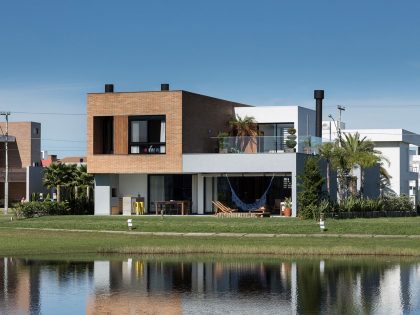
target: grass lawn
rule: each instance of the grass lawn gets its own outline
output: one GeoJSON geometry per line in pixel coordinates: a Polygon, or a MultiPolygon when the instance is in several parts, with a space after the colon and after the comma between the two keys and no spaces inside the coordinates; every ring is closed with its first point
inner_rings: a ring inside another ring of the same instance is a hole
{"type": "MultiPolygon", "coordinates": [[[[394,218],[356,219],[336,220],[332,219],[326,220],[327,231],[321,232],[317,223],[310,220],[301,220],[294,218],[224,218],[193,216],[165,216],[163,220],[160,216],[132,216],[133,222],[136,231],[153,232],[221,232],[244,233],[280,233],[294,234],[298,233],[351,234],[373,234],[396,235],[420,235],[420,217],[394,218]]],[[[19,220],[10,221],[10,216],[0,216],[0,228],[6,228],[10,229],[19,227],[38,228],[77,229],[92,230],[127,230],[127,217],[119,216],[53,216],[19,220]]]]}
{"type": "MultiPolygon", "coordinates": [[[[10,221],[10,216],[0,216],[0,256],[16,256],[66,254],[105,254],[109,253],[122,254],[211,254],[288,255],[379,255],[412,256],[420,257],[420,238],[364,237],[300,237],[254,237],[250,234],[246,237],[223,237],[153,236],[118,234],[95,232],[75,232],[41,230],[43,228],[126,231],[128,217],[116,216],[56,216],[10,221]],[[40,228],[40,230],[17,229],[22,228],[40,228]]],[[[166,216],[165,218],[150,216],[133,217],[135,231],[154,232],[217,232],[299,234],[321,233],[318,224],[313,221],[304,221],[292,218],[223,218],[190,216],[182,217],[166,216]]],[[[356,219],[342,220],[328,220],[326,234],[371,234],[394,235],[420,235],[420,217],[401,218],[356,219]]]]}
{"type": "Polygon", "coordinates": [[[420,239],[364,238],[360,239],[352,238],[317,238],[311,237],[301,238],[283,237],[279,238],[225,237],[165,237],[85,232],[41,231],[12,229],[0,229],[0,256],[6,256],[25,257],[41,255],[60,255],[64,258],[69,255],[92,254],[128,254],[132,255],[141,254],[208,254],[219,255],[223,254],[276,255],[380,255],[411,256],[420,257],[420,239]]]}

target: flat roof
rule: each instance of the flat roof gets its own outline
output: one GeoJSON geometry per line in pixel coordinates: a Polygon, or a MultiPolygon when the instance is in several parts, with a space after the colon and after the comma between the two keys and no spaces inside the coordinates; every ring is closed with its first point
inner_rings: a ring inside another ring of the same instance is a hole
{"type": "Polygon", "coordinates": [[[353,134],[357,132],[362,136],[360,137],[365,137],[370,140],[374,142],[402,142],[415,145],[420,147],[420,135],[409,131],[404,129],[345,129],[341,131],[344,133],[349,133],[353,134]]]}

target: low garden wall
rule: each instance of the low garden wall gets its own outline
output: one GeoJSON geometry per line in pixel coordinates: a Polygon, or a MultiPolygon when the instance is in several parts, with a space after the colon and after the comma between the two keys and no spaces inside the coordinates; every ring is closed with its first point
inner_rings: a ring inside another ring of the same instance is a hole
{"type": "Polygon", "coordinates": [[[347,212],[331,213],[327,213],[326,216],[328,218],[340,219],[363,218],[368,218],[391,217],[413,217],[417,216],[417,211],[412,210],[414,211],[377,211],[355,212],[347,212]]]}

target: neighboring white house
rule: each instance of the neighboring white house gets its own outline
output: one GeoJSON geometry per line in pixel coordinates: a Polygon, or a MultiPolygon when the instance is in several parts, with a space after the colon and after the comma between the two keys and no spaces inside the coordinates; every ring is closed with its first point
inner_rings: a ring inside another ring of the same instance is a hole
{"type": "MultiPolygon", "coordinates": [[[[413,200],[418,201],[418,199],[416,200],[416,196],[420,196],[419,188],[420,190],[420,188],[418,184],[420,179],[420,147],[414,146],[410,146],[409,155],[409,157],[410,171],[414,173],[418,174],[417,182],[417,186],[415,180],[411,180],[410,182],[409,191],[410,198],[413,200]]],[[[418,203],[417,201],[416,204],[418,203]]]]}
{"type": "MultiPolygon", "coordinates": [[[[394,192],[399,195],[403,194],[410,195],[415,205],[418,201],[418,191],[420,156],[416,155],[412,148],[416,148],[420,146],[420,135],[403,129],[343,129],[341,134],[352,134],[359,133],[361,138],[365,137],[373,142],[377,150],[381,151],[383,156],[389,160],[389,164],[384,162],[383,166],[387,171],[391,177],[390,184],[390,189],[394,192]]],[[[330,132],[332,140],[337,138],[337,132],[335,129],[330,132]]],[[[323,131],[323,135],[329,134],[327,127],[329,122],[324,122],[326,128],[323,131]]],[[[334,124],[329,125],[334,127],[334,124]]]]}

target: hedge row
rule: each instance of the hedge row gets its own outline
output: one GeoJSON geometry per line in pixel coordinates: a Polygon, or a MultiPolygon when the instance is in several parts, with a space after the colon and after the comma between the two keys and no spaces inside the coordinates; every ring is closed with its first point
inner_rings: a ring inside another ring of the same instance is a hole
{"type": "Polygon", "coordinates": [[[65,201],[60,203],[48,200],[44,201],[33,201],[15,204],[14,208],[15,214],[17,218],[28,218],[44,216],[49,215],[72,215],[93,214],[93,202],[83,198],[71,200],[69,202],[65,201]]]}

